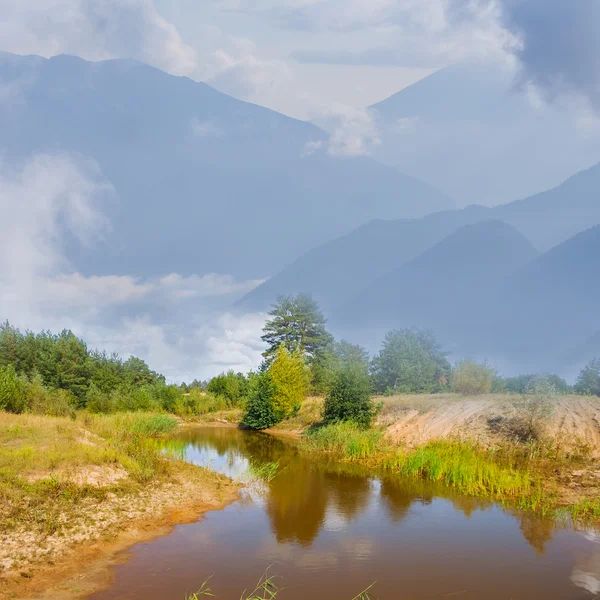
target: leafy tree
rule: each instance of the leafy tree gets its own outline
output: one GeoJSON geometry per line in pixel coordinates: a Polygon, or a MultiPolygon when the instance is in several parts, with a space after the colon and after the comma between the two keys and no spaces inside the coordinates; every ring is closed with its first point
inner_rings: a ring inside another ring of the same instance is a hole
{"type": "Polygon", "coordinates": [[[251,429],[260,430],[268,429],[276,424],[281,420],[274,407],[275,387],[270,372],[265,372],[256,375],[251,378],[250,388],[245,413],[242,420],[243,425],[251,429]]]}
{"type": "Polygon", "coordinates": [[[273,359],[281,344],[290,352],[298,351],[307,356],[309,364],[318,359],[334,338],[326,330],[326,320],[316,301],[309,295],[300,294],[296,296],[280,296],[269,314],[272,318],[264,325],[262,340],[268,344],[268,349],[263,353],[263,357],[269,362],[273,359]]]}
{"type": "Polygon", "coordinates": [[[248,381],[245,375],[241,373],[235,373],[231,370],[224,374],[222,374],[214,378],[208,383],[207,390],[209,393],[225,399],[230,407],[235,407],[242,403],[247,395],[248,391],[248,381]]]}
{"type": "Polygon", "coordinates": [[[600,396],[600,358],[596,358],[586,365],[581,372],[578,377],[575,387],[576,392],[580,394],[600,396]]]}
{"type": "Polygon", "coordinates": [[[469,395],[488,394],[492,392],[496,375],[496,371],[486,363],[479,363],[470,359],[465,359],[458,362],[452,372],[451,381],[451,386],[454,391],[463,395],[469,395]]]}
{"type": "Polygon", "coordinates": [[[277,351],[269,371],[275,390],[273,398],[273,408],[280,421],[288,417],[295,411],[299,409],[306,394],[306,382],[307,378],[303,356],[298,350],[291,352],[283,345],[277,351]]]}
{"type": "Polygon", "coordinates": [[[377,391],[384,392],[391,390],[400,393],[427,393],[436,392],[446,387],[449,377],[451,368],[445,354],[431,332],[414,329],[392,330],[385,337],[382,349],[372,362],[371,369],[377,391]]]}
{"type": "Polygon", "coordinates": [[[333,385],[325,401],[323,422],[327,424],[345,421],[351,421],[364,428],[368,428],[371,424],[376,413],[376,407],[372,398],[371,380],[368,371],[359,364],[347,364],[338,370],[334,377],[333,385]]]}
{"type": "Polygon", "coordinates": [[[558,375],[554,374],[527,374],[503,379],[503,389],[509,393],[524,394],[528,394],[532,388],[542,384],[554,387],[557,393],[562,394],[568,394],[573,390],[566,381],[558,375]]]}
{"type": "Polygon", "coordinates": [[[334,343],[329,346],[323,354],[323,358],[312,365],[313,375],[313,387],[316,393],[328,394],[339,371],[346,367],[356,367],[363,370],[368,374],[369,370],[369,354],[364,348],[358,345],[354,345],[344,340],[334,343]]]}

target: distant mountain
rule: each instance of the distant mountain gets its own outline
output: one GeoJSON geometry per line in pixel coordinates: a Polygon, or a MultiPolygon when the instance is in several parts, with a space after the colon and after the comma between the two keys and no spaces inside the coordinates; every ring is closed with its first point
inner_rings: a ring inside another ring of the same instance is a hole
{"type": "Polygon", "coordinates": [[[327,134],[315,126],[224,95],[205,84],[173,76],[129,59],[91,63],[69,55],[48,59],[0,54],[0,103],[0,148],[5,162],[23,161],[36,152],[65,152],[95,161],[118,193],[118,204],[107,208],[113,227],[104,247],[70,252],[72,261],[82,272],[98,274],[116,273],[149,276],[170,272],[187,274],[214,271],[252,278],[263,277],[278,271],[299,254],[375,218],[395,218],[420,216],[452,206],[452,201],[437,189],[368,158],[332,158],[325,151],[309,155],[310,144],[325,141],[327,134]]]}
{"type": "Polygon", "coordinates": [[[529,198],[490,209],[474,205],[458,211],[445,211],[414,220],[374,221],[348,234],[316,248],[302,256],[277,275],[254,290],[241,301],[242,306],[262,309],[269,305],[278,295],[299,292],[312,293],[328,309],[336,309],[365,288],[373,285],[377,279],[415,258],[462,226],[489,220],[500,220],[512,226],[525,236],[538,250],[545,251],[595,224],[600,224],[600,164],[591,169],[575,175],[556,188],[529,198]]]}
{"type": "MultiPolygon", "coordinates": [[[[570,357],[576,360],[577,349],[583,352],[588,344],[591,354],[595,345],[595,335],[600,329],[600,277],[600,225],[579,234],[541,256],[507,279],[500,290],[495,304],[487,309],[489,338],[509,355],[517,357],[523,362],[530,361],[536,364],[549,355],[555,358],[559,365],[570,357]]],[[[579,358],[585,359],[582,353],[579,358]]]]}
{"type": "Polygon", "coordinates": [[[481,305],[489,303],[489,296],[494,294],[508,277],[537,257],[538,253],[528,240],[513,227],[499,221],[488,221],[462,227],[418,257],[376,280],[343,307],[334,318],[342,318],[346,326],[375,327],[415,327],[427,328],[448,339],[462,339],[466,329],[472,327],[473,313],[479,311],[481,305]]]}
{"type": "Polygon", "coordinates": [[[555,188],[519,201],[493,208],[493,216],[512,224],[528,237],[537,248],[543,251],[549,249],[596,224],[600,224],[600,163],[586,170],[577,173],[555,188]]]}
{"type": "Polygon", "coordinates": [[[439,187],[464,204],[475,203],[490,206],[528,196],[540,190],[554,187],[571,174],[600,161],[600,137],[577,120],[581,114],[556,106],[547,106],[537,98],[533,90],[517,87],[513,73],[500,65],[471,63],[452,66],[441,70],[371,107],[370,111],[379,127],[382,142],[375,150],[374,158],[439,187]]]}
{"type": "Polygon", "coordinates": [[[262,310],[266,308],[280,295],[300,293],[311,293],[327,311],[333,311],[380,277],[409,261],[414,259],[463,225],[484,220],[490,211],[481,207],[471,207],[460,211],[443,211],[417,220],[373,221],[346,235],[331,241],[304,254],[281,272],[247,294],[238,304],[244,308],[262,310]]]}

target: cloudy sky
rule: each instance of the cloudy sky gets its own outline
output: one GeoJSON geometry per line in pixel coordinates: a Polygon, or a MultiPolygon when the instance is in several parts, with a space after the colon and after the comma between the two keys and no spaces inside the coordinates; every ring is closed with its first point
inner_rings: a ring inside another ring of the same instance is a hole
{"type": "MultiPolygon", "coordinates": [[[[551,103],[563,98],[574,98],[587,112],[600,110],[600,1],[594,0],[59,0],[0,0],[0,51],[48,56],[67,52],[91,60],[135,58],[175,74],[207,82],[225,92],[301,119],[338,115],[362,129],[366,118],[361,110],[448,64],[466,60],[493,61],[513,70],[516,85],[534,86],[536,100],[551,103]]],[[[260,361],[259,337],[264,315],[236,315],[223,309],[259,282],[237,281],[225,274],[203,274],[186,278],[171,272],[149,282],[130,277],[85,277],[72,271],[62,252],[61,237],[69,231],[85,244],[94,244],[110,226],[101,207],[114,191],[90,159],[65,155],[40,155],[17,168],[0,161],[0,211],[12,218],[0,220],[0,316],[32,329],[70,327],[96,347],[141,355],[173,380],[212,376],[228,367],[247,370],[260,361]]],[[[0,99],[11,91],[0,88],[0,99]]]]}
{"type": "Polygon", "coordinates": [[[504,61],[515,66],[523,79],[535,83],[548,97],[573,89],[598,103],[600,75],[597,58],[600,45],[596,30],[600,17],[600,4],[595,0],[361,0],[151,0],[0,0],[0,42],[2,50],[48,56],[68,52],[93,60],[114,57],[134,57],[171,72],[205,81],[239,98],[256,102],[300,118],[309,118],[334,109],[336,104],[361,108],[377,102],[439,68],[455,62],[472,59],[504,61]]]}

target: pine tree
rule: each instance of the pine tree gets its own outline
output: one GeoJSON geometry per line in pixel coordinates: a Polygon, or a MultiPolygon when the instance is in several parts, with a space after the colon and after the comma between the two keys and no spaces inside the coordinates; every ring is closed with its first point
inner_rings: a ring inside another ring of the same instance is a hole
{"type": "Polygon", "coordinates": [[[290,352],[298,351],[307,357],[308,362],[311,363],[318,359],[333,340],[332,336],[326,330],[327,321],[319,307],[318,303],[309,295],[300,294],[296,296],[280,296],[269,314],[272,318],[266,323],[263,332],[262,340],[268,344],[268,348],[262,355],[268,362],[272,361],[277,351],[282,345],[290,352]]]}

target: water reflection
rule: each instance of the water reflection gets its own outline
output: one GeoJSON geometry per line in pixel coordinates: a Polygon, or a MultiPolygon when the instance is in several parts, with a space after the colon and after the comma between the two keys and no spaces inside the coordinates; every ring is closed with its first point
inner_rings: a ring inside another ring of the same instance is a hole
{"type": "MultiPolygon", "coordinates": [[[[297,543],[304,547],[310,547],[326,523],[329,529],[339,529],[355,520],[366,510],[373,498],[374,491],[378,490],[380,504],[387,512],[391,521],[397,524],[409,516],[413,507],[430,505],[435,498],[445,498],[469,520],[474,513],[490,509],[494,504],[489,500],[456,495],[446,488],[416,479],[404,479],[383,475],[374,480],[371,473],[356,465],[337,462],[327,458],[303,455],[294,441],[278,439],[266,434],[249,432],[226,428],[191,430],[177,437],[176,442],[184,452],[187,460],[235,478],[241,477],[251,465],[257,466],[269,462],[279,462],[279,473],[266,487],[265,508],[274,535],[278,543],[297,543]]],[[[508,511],[513,513],[519,524],[523,537],[537,554],[542,555],[557,526],[553,521],[540,519],[535,514],[508,511]]]]}
{"type": "Polygon", "coordinates": [[[251,467],[278,461],[280,473],[256,493],[251,492],[247,502],[234,503],[222,511],[209,513],[202,523],[178,527],[171,535],[134,548],[132,560],[116,568],[114,586],[93,596],[94,600],[163,600],[183,597],[213,573],[211,584],[218,598],[239,598],[241,590],[252,585],[269,564],[282,579],[285,600],[302,600],[314,597],[347,600],[377,579],[376,596],[386,600],[426,600],[457,596],[464,600],[532,600],[580,600],[600,594],[600,545],[592,534],[581,535],[569,528],[503,508],[488,501],[455,495],[452,491],[417,479],[404,480],[386,473],[374,474],[357,466],[305,455],[296,443],[262,434],[219,428],[188,431],[173,441],[171,448],[193,462],[237,478],[251,467]]]}
{"type": "Polygon", "coordinates": [[[582,535],[597,546],[597,550],[589,555],[583,557],[579,557],[573,570],[571,577],[572,582],[577,586],[585,590],[596,597],[600,594],[600,535],[592,531],[586,531],[582,535]]]}

